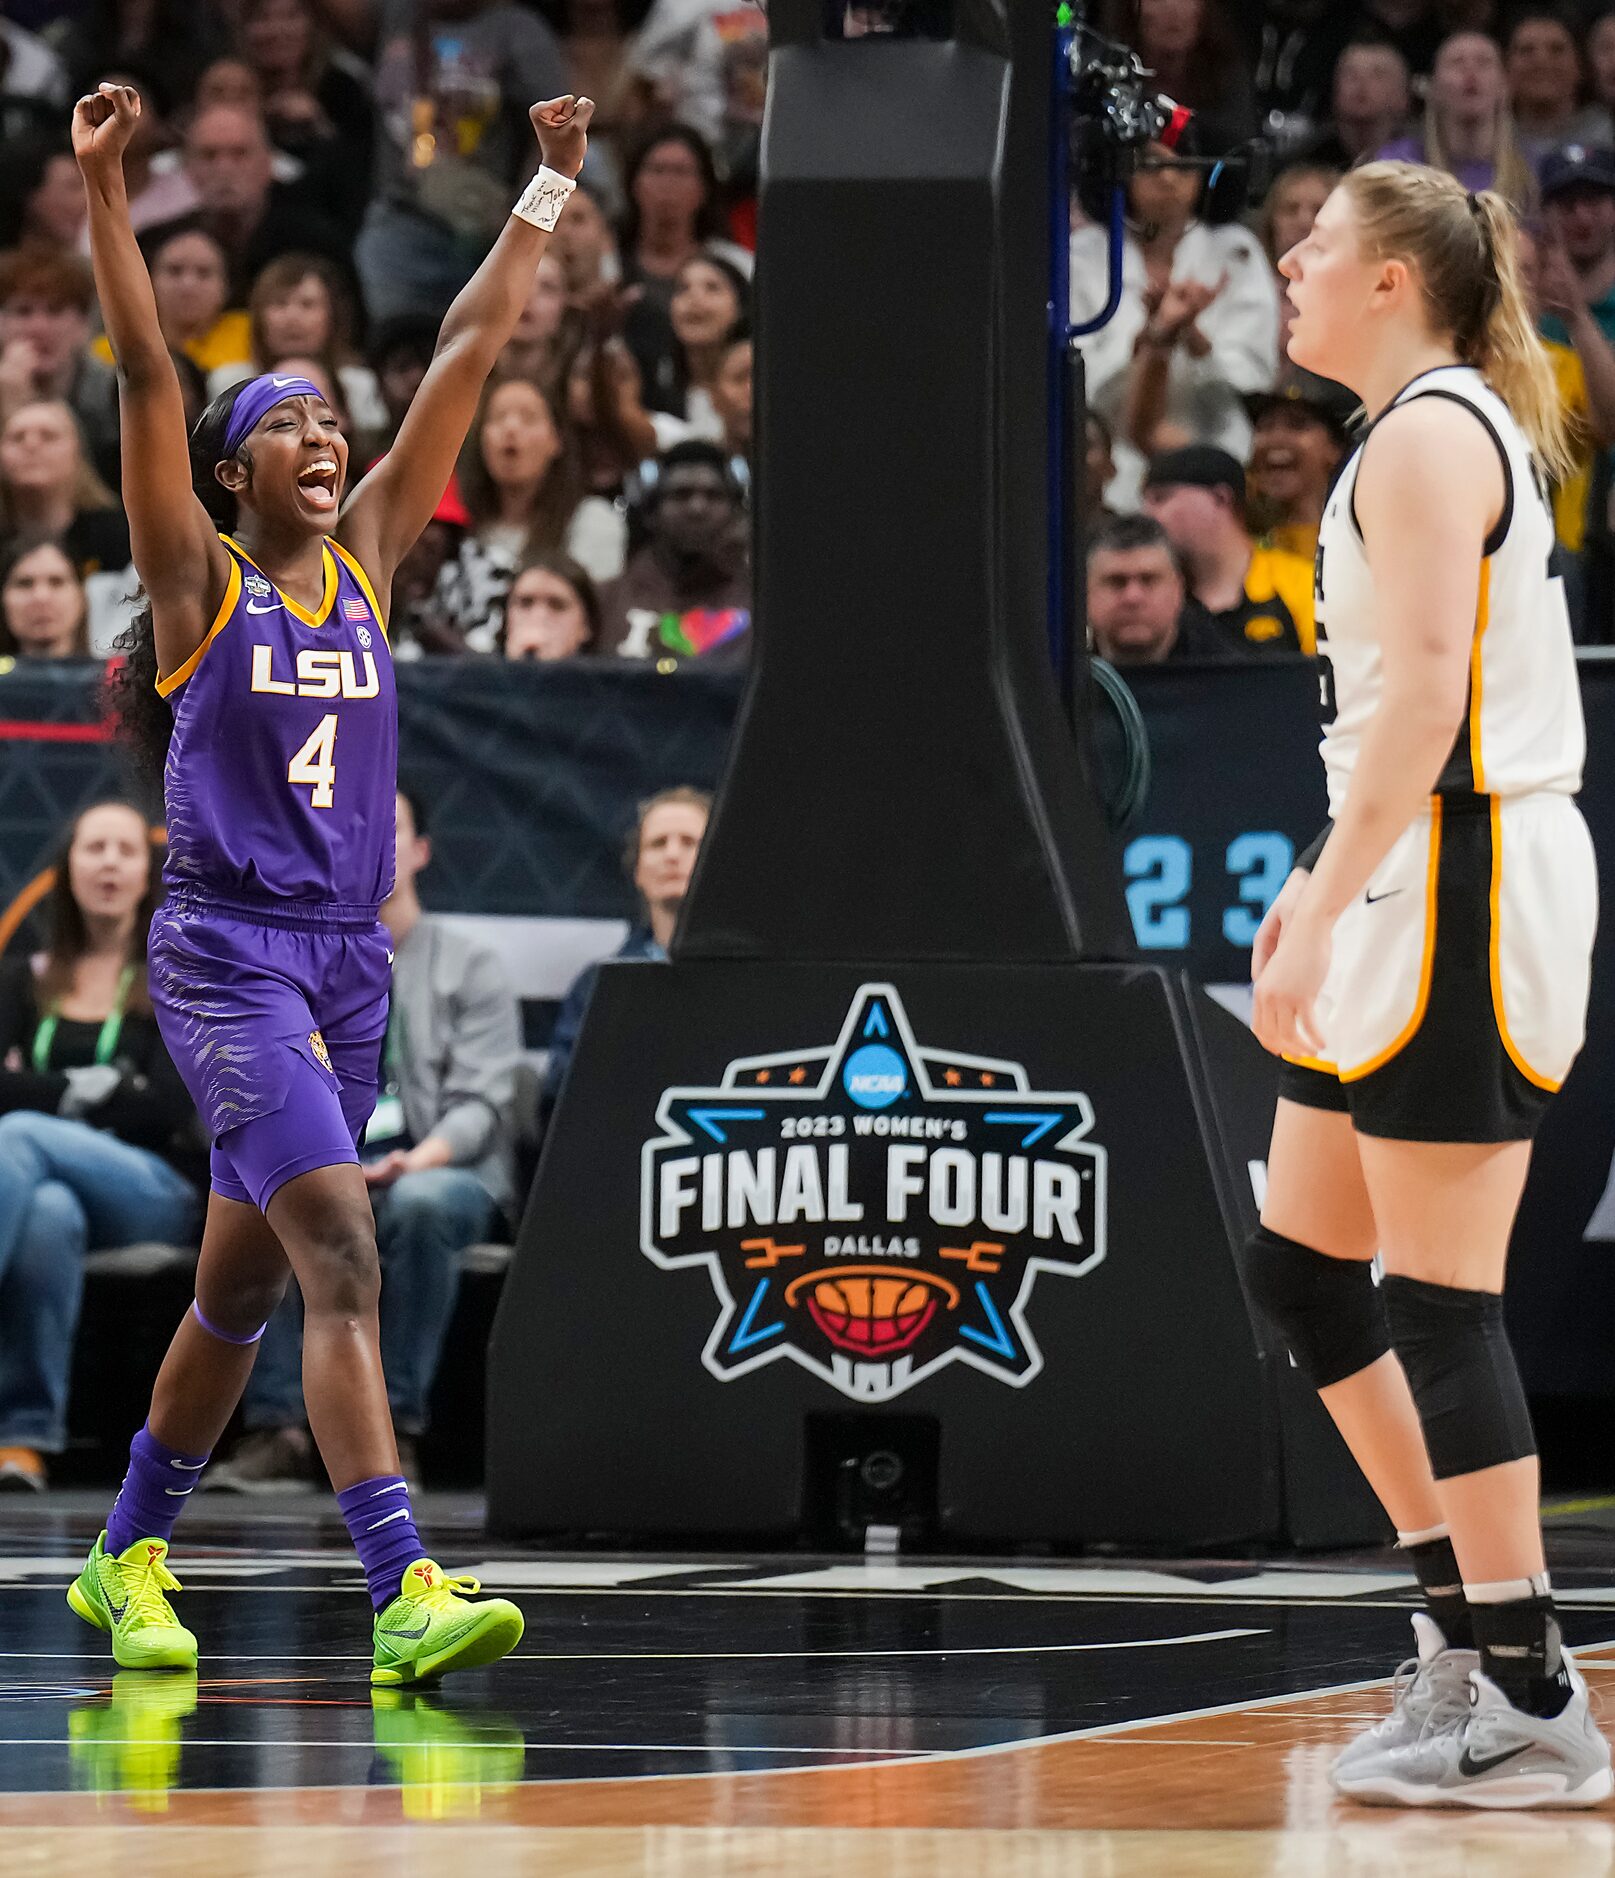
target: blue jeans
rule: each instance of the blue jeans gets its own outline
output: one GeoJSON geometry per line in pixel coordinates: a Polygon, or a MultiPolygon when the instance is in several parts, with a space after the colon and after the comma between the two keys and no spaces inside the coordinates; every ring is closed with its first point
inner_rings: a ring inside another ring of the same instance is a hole
{"type": "MultiPolygon", "coordinates": [[[[460,1252],[488,1232],[497,1209],[487,1191],[470,1171],[449,1167],[407,1173],[372,1194],[382,1272],[380,1330],[382,1360],[395,1427],[401,1433],[415,1435],[425,1430],[428,1400],[460,1285],[460,1252]]],[[[294,1286],[269,1322],[244,1398],[243,1417],[248,1429],[294,1426],[303,1423],[301,1303],[294,1286]]]]}
{"type": "Polygon", "coordinates": [[[0,1445],[19,1445],[54,1454],[65,1446],[67,1397],[87,1252],[144,1240],[194,1243],[202,1218],[202,1201],[190,1184],[155,1154],[83,1123],[30,1110],[0,1114],[0,1445]]]}

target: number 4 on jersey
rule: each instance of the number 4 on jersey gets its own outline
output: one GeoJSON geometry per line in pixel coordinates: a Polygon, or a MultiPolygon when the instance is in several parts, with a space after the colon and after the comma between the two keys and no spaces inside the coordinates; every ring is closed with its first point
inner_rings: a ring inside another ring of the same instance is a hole
{"type": "Polygon", "coordinates": [[[334,745],[338,723],[337,714],[325,715],[307,740],[290,759],[287,774],[289,783],[312,786],[311,806],[315,808],[333,807],[335,775],[334,745]]]}

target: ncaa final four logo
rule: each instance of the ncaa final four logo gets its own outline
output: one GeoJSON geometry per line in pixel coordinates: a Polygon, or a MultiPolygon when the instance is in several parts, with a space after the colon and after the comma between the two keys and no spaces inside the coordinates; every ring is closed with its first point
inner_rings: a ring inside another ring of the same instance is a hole
{"type": "Polygon", "coordinates": [[[706,1369],[725,1383],[787,1356],[854,1400],[889,1401],[957,1359],[1015,1388],[1032,1381],[1044,1364],[1028,1318],[1037,1275],[1082,1276],[1105,1257],[1106,1150],[1086,1140],[1095,1117],[1085,1094],[1035,1092],[1021,1064],[918,1045],[893,986],[861,986],[834,1045],[734,1060],[716,1087],[667,1089],[657,1108],[661,1134],[642,1150],[642,1251],[664,1269],[707,1264],[721,1309],[702,1356],[706,1369]]]}

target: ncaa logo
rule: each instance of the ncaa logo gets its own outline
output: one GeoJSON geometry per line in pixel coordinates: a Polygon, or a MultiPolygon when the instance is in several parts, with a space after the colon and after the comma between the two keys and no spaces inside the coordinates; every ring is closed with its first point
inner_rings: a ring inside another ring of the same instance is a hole
{"type": "Polygon", "coordinates": [[[893,1049],[878,1044],[864,1046],[853,1053],[846,1063],[843,1078],[847,1095],[861,1108],[871,1110],[886,1109],[908,1092],[908,1079],[903,1059],[893,1049]]]}
{"type": "Polygon", "coordinates": [[[665,1088],[641,1160],[641,1251],[663,1270],[705,1266],[718,1311],[700,1358],[709,1375],[726,1384],[782,1360],[798,1365],[853,1401],[889,1402],[954,1362],[1016,1389],[1031,1383],[1044,1367],[1032,1320],[1040,1277],[1080,1278],[1106,1258],[1108,1150],[1092,1139],[1095,1111],[1084,1092],[1036,1087],[1023,1064],[920,1041],[894,985],[859,985],[833,1041],[732,1059],[713,1083],[665,1088]]]}

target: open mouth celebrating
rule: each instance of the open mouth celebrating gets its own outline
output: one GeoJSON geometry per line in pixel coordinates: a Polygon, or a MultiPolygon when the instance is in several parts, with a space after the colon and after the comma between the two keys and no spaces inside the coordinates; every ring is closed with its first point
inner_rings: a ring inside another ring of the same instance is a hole
{"type": "Polygon", "coordinates": [[[312,506],[321,509],[332,509],[336,506],[339,470],[335,460],[329,457],[323,457],[311,463],[300,472],[297,479],[299,491],[312,506]]]}

